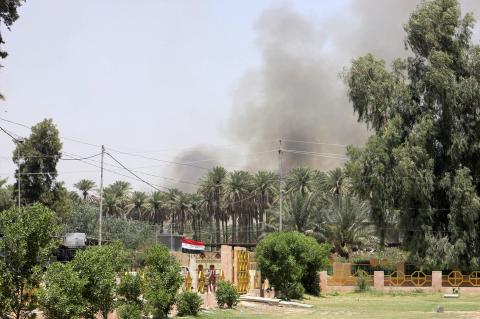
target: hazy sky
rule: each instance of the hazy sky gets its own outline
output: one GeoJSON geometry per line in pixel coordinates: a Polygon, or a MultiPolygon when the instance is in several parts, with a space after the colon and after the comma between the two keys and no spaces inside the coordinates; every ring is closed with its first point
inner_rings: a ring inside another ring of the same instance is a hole
{"type": "MultiPolygon", "coordinates": [[[[265,63],[258,34],[258,21],[265,11],[278,7],[282,7],[319,26],[335,26],[335,38],[323,41],[322,49],[327,51],[335,46],[345,33],[352,39],[369,38],[372,34],[355,34],[355,15],[362,1],[285,1],[249,0],[235,1],[177,0],[165,1],[155,0],[37,1],[29,0],[20,8],[20,18],[14,25],[11,32],[4,32],[9,57],[1,63],[5,66],[0,72],[0,91],[7,99],[0,103],[0,117],[29,125],[35,124],[45,118],[52,118],[64,136],[129,152],[139,152],[148,157],[171,160],[182,150],[199,145],[217,152],[228,150],[228,155],[221,164],[232,169],[230,158],[243,156],[246,147],[215,148],[214,145],[228,145],[236,143],[227,132],[226,125],[232,125],[233,96],[239,86],[245,85],[245,75],[261,67],[265,63]]],[[[70,186],[81,177],[99,181],[98,168],[81,163],[63,162],[59,166],[60,178],[70,186]]],[[[130,167],[159,176],[173,177],[161,162],[112,153],[130,167]]],[[[0,177],[11,176],[14,169],[11,159],[13,144],[6,135],[0,135],[0,177]]],[[[383,18],[375,28],[380,32],[394,28],[395,32],[400,32],[409,10],[405,9],[393,19],[383,18]]],[[[64,151],[84,156],[99,152],[99,148],[64,140],[64,151]]],[[[330,74],[337,74],[352,55],[346,50],[345,56],[330,69],[330,74]]],[[[28,135],[27,129],[0,121],[2,126],[20,135],[28,135]]],[[[141,175],[146,179],[158,185],[176,186],[169,181],[155,176],[141,175]]],[[[410,5],[403,5],[403,0],[391,1],[393,10],[400,2],[402,8],[412,8],[416,1],[407,1],[410,5]]],[[[106,183],[122,177],[106,172],[106,183]]],[[[147,186],[131,180],[138,189],[149,190],[147,186]]],[[[400,47],[402,38],[391,39],[400,47]]],[[[371,12],[375,17],[385,12],[371,12]]],[[[358,49],[352,50],[351,54],[358,54],[358,49]]],[[[338,143],[334,139],[323,142],[338,143]]],[[[314,140],[323,141],[321,135],[314,140]]],[[[265,147],[265,151],[272,149],[270,145],[265,147]]]]}

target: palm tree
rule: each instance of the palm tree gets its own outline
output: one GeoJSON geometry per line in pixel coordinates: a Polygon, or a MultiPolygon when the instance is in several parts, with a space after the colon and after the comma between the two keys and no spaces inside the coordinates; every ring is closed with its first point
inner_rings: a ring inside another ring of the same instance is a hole
{"type": "Polygon", "coordinates": [[[244,240],[246,236],[246,232],[249,226],[248,210],[249,204],[246,200],[253,199],[253,195],[251,198],[247,197],[251,194],[253,184],[252,177],[247,171],[234,171],[228,174],[224,182],[224,201],[230,212],[232,220],[232,241],[234,244],[238,240],[244,240]],[[237,236],[237,221],[239,222],[240,228],[238,232],[241,236],[237,236]]]}
{"type": "MultiPolygon", "coordinates": [[[[222,229],[225,229],[225,219],[223,215],[223,211],[221,209],[222,204],[221,202],[223,194],[223,183],[228,172],[222,167],[218,166],[211,169],[206,176],[202,179],[199,191],[205,199],[207,207],[210,217],[213,217],[215,224],[215,231],[216,243],[220,243],[221,231],[220,225],[220,221],[222,221],[222,229]]],[[[224,237],[226,234],[224,232],[224,237]]]]}
{"type": "Polygon", "coordinates": [[[94,181],[85,179],[81,179],[81,180],[77,182],[74,186],[76,188],[81,192],[83,196],[83,200],[86,201],[90,191],[96,187],[96,185],[94,181]]]}
{"type": "MultiPolygon", "coordinates": [[[[103,208],[104,212],[103,212],[106,216],[111,215],[111,216],[120,214],[118,203],[119,205],[119,199],[118,201],[117,195],[112,189],[107,187],[104,191],[103,194],[103,208]]],[[[126,217],[126,214],[122,214],[123,217],[126,217]]]]}
{"type": "Polygon", "coordinates": [[[328,172],[327,186],[326,187],[328,192],[337,196],[342,195],[346,195],[349,191],[350,186],[347,178],[344,173],[344,172],[341,168],[337,168],[328,172]]]}
{"type": "Polygon", "coordinates": [[[327,207],[319,217],[317,224],[316,231],[321,240],[332,243],[336,252],[341,255],[348,258],[354,247],[360,245],[371,238],[373,231],[369,217],[370,213],[370,209],[367,203],[360,200],[353,196],[331,196],[327,207]]]}
{"type": "Polygon", "coordinates": [[[256,207],[257,211],[257,238],[259,235],[258,222],[263,232],[265,228],[265,223],[269,222],[268,216],[266,215],[268,210],[271,206],[275,197],[275,195],[278,191],[278,182],[279,178],[278,174],[268,171],[258,171],[253,180],[256,207]]]}
{"type": "Polygon", "coordinates": [[[103,192],[103,196],[105,205],[105,212],[114,215],[114,214],[123,216],[125,219],[128,213],[127,206],[129,203],[129,198],[128,198],[131,188],[130,183],[122,181],[115,181],[115,182],[106,187],[103,192]]]}
{"type": "Polygon", "coordinates": [[[155,191],[149,196],[148,201],[150,213],[150,220],[154,223],[160,225],[160,232],[163,233],[164,229],[164,222],[167,218],[167,206],[166,208],[167,200],[167,196],[165,192],[155,191]]]}
{"type": "Polygon", "coordinates": [[[133,216],[132,217],[136,215],[137,219],[137,220],[141,220],[145,212],[148,208],[148,197],[146,193],[137,191],[134,191],[130,197],[130,201],[128,205],[127,204],[128,214],[133,216]]]}
{"type": "Polygon", "coordinates": [[[201,231],[202,227],[203,213],[203,207],[204,199],[202,195],[198,193],[188,194],[188,215],[191,219],[191,223],[193,232],[193,240],[200,240],[201,231]]]}
{"type": "Polygon", "coordinates": [[[299,192],[305,195],[305,194],[314,192],[317,188],[319,180],[319,176],[321,176],[318,171],[307,168],[295,168],[288,173],[286,180],[285,193],[295,192],[299,192]]]}
{"type": "Polygon", "coordinates": [[[315,208],[314,196],[313,193],[303,194],[300,192],[295,192],[288,195],[285,207],[285,210],[287,218],[286,224],[293,225],[298,232],[304,232],[309,223],[310,217],[313,213],[315,208]]]}

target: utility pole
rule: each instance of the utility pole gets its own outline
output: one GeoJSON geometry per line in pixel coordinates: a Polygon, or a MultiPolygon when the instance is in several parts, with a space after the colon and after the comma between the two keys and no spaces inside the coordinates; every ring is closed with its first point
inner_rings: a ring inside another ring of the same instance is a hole
{"type": "Polygon", "coordinates": [[[173,250],[173,235],[174,225],[176,224],[172,223],[171,222],[171,227],[170,242],[170,248],[172,252],[173,250]]]}
{"type": "Polygon", "coordinates": [[[20,211],[21,205],[21,165],[20,160],[21,162],[20,156],[19,154],[18,171],[18,208],[20,211]]]}
{"type": "Polygon", "coordinates": [[[283,205],[283,187],[282,179],[283,181],[282,164],[282,141],[283,140],[279,139],[279,148],[278,152],[279,156],[278,158],[279,162],[279,231],[282,231],[283,205]]]}
{"type": "Polygon", "coordinates": [[[21,151],[21,147],[20,145],[25,141],[22,139],[18,139],[20,140],[15,140],[17,141],[18,149],[18,208],[20,211],[21,205],[21,165],[23,161],[22,162],[21,151]]]}
{"type": "Polygon", "coordinates": [[[103,171],[104,157],[105,149],[104,145],[102,145],[101,150],[101,167],[100,186],[100,202],[99,221],[99,232],[98,243],[100,247],[102,244],[102,229],[103,209],[103,171]]]}

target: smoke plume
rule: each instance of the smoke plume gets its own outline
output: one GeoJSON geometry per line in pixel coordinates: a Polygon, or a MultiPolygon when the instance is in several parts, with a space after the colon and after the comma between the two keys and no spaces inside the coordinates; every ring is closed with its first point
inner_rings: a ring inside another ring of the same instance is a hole
{"type": "MultiPolygon", "coordinates": [[[[272,7],[261,14],[255,25],[257,36],[256,43],[261,53],[262,63],[258,69],[246,72],[239,82],[233,96],[231,116],[223,131],[233,143],[245,143],[252,154],[277,148],[279,138],[284,139],[282,147],[287,150],[306,152],[311,154],[284,152],[284,173],[293,167],[306,166],[327,170],[340,166],[345,160],[338,158],[345,155],[345,148],[339,145],[309,144],[294,141],[316,141],[329,144],[363,144],[369,134],[364,125],[357,123],[355,115],[346,95],[346,88],[339,75],[352,59],[370,52],[390,63],[394,58],[408,55],[403,40],[405,36],[403,27],[419,0],[401,0],[389,1],[363,0],[352,2],[341,15],[327,21],[304,15],[287,6],[272,7]]],[[[238,163],[247,169],[256,170],[260,168],[277,170],[277,153],[272,153],[268,156],[252,157],[238,163]]],[[[463,12],[472,11],[480,12],[480,5],[476,0],[462,1],[463,12]]],[[[197,160],[195,153],[181,154],[177,159],[197,160]]],[[[185,178],[195,178],[185,175],[185,168],[180,167],[176,173],[185,178]]],[[[201,156],[216,156],[202,152],[201,156]]]]}

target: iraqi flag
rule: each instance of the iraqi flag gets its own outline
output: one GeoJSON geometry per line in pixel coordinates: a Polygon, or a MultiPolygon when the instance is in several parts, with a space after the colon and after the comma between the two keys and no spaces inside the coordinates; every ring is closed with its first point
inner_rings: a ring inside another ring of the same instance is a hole
{"type": "Polygon", "coordinates": [[[195,254],[204,252],[205,250],[205,244],[202,242],[195,241],[190,239],[182,238],[182,252],[187,253],[195,254]]]}

